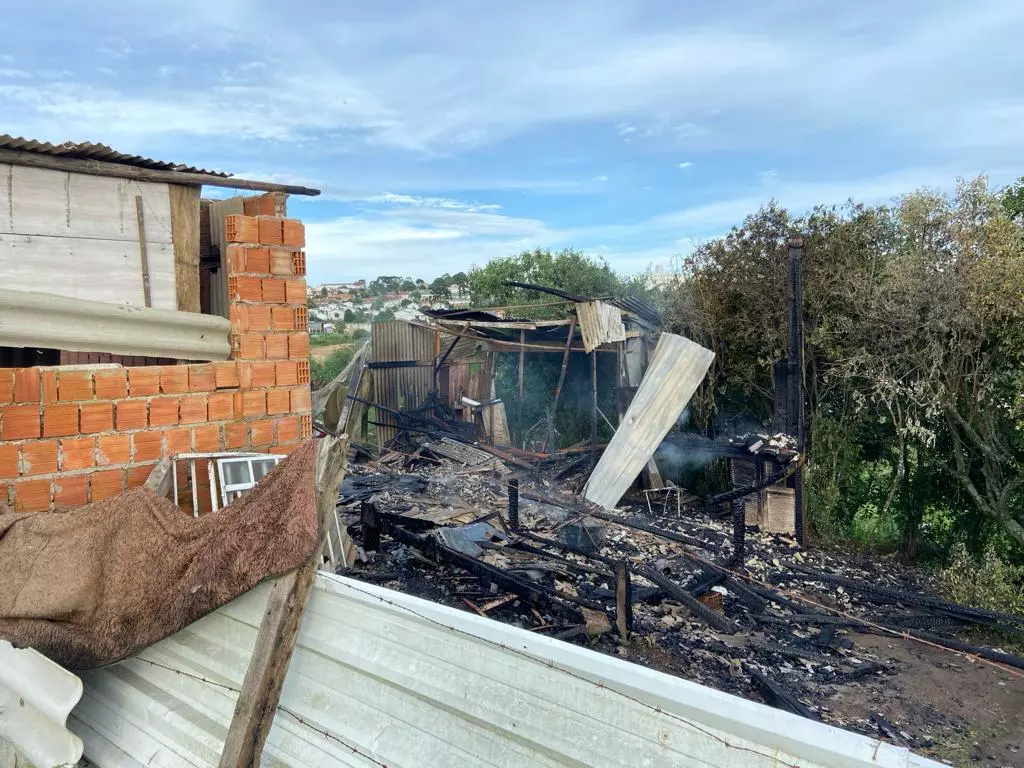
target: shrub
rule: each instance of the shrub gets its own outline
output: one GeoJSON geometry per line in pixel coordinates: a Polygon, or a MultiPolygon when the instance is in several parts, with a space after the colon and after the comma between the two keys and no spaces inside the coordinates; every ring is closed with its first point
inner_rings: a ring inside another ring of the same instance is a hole
{"type": "Polygon", "coordinates": [[[942,582],[951,598],[957,602],[976,607],[990,610],[1024,615],[1024,566],[1015,566],[1001,559],[991,547],[987,549],[980,562],[970,556],[965,545],[961,543],[953,547],[950,565],[940,573],[942,582]]]}

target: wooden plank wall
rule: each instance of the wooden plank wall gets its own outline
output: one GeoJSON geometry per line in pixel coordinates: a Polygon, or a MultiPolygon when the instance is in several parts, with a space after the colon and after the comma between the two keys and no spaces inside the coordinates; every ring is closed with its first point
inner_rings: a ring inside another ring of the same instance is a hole
{"type": "MultiPolygon", "coordinates": [[[[419,407],[433,387],[434,331],[400,321],[385,323],[374,323],[372,327],[372,348],[373,362],[391,362],[414,361],[427,364],[413,367],[395,368],[374,368],[373,375],[376,402],[393,409],[404,410],[419,407]]],[[[378,411],[376,421],[389,426],[377,426],[378,445],[383,445],[396,435],[394,416],[378,411]]]]}
{"type": "Polygon", "coordinates": [[[225,234],[225,218],[229,215],[244,215],[243,197],[238,196],[226,200],[210,201],[209,214],[212,247],[219,250],[221,267],[215,272],[211,272],[209,285],[210,299],[209,313],[229,317],[228,283],[226,257],[227,242],[225,234]]]}
{"type": "Polygon", "coordinates": [[[153,308],[178,309],[171,229],[169,185],[0,164],[0,273],[8,290],[40,292],[117,304],[145,306],[140,252],[139,227],[136,197],[142,197],[146,247],[153,308]]]}
{"type": "Polygon", "coordinates": [[[199,209],[200,187],[177,185],[169,185],[169,198],[175,270],[176,294],[177,307],[178,311],[201,312],[200,293],[200,271],[199,267],[200,255],[199,209]]]}

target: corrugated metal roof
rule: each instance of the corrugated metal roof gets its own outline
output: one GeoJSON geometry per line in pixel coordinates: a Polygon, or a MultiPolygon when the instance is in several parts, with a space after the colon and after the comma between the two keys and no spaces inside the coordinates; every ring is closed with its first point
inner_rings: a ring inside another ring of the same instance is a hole
{"type": "Polygon", "coordinates": [[[121,153],[106,145],[87,142],[67,142],[55,144],[5,134],[0,136],[0,149],[5,149],[75,159],[94,160],[143,168],[202,174],[226,179],[230,175],[222,172],[202,169],[187,165],[161,161],[136,155],[121,153]]]}
{"type": "MultiPolygon", "coordinates": [[[[333,574],[317,574],[264,754],[264,765],[322,768],[338,766],[465,766],[554,768],[567,765],[777,768],[795,764],[805,768],[941,768],[940,764],[910,754],[908,750],[810,720],[509,625],[333,574]]],[[[86,743],[85,758],[103,768],[216,766],[266,605],[269,584],[265,584],[123,663],[84,673],[85,695],[73,714],[73,727],[86,743]]]]}
{"type": "MultiPolygon", "coordinates": [[[[4,747],[5,741],[32,765],[42,768],[76,765],[82,756],[83,745],[80,739],[66,729],[66,721],[72,709],[80,700],[83,689],[81,679],[32,649],[15,649],[9,642],[0,640],[0,763],[4,763],[4,747]]],[[[13,764],[22,765],[21,761],[15,760],[13,764]]]]}

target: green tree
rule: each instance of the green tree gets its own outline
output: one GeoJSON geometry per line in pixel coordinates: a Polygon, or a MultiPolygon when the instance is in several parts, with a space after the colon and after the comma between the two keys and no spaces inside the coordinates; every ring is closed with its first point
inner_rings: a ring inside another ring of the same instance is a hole
{"type": "Polygon", "coordinates": [[[408,278],[404,278],[399,287],[399,291],[406,291],[410,292],[415,290],[417,286],[415,282],[408,278]]]}
{"type": "Polygon", "coordinates": [[[436,303],[448,303],[452,300],[451,289],[451,280],[450,275],[446,274],[437,278],[431,282],[429,288],[431,299],[436,303]]]}
{"type": "Polygon", "coordinates": [[[356,319],[356,315],[352,309],[346,309],[343,315],[344,322],[349,323],[358,322],[356,319]]]}
{"type": "MultiPolygon", "coordinates": [[[[578,251],[568,249],[553,253],[549,250],[536,249],[508,257],[495,259],[480,267],[473,267],[468,276],[471,301],[475,306],[506,306],[536,303],[550,304],[559,301],[549,294],[507,286],[505,281],[516,281],[556,288],[571,294],[595,298],[620,295],[628,292],[633,287],[618,277],[603,259],[589,257],[578,251]]],[[[561,307],[541,307],[529,310],[517,306],[514,314],[539,318],[565,317],[572,307],[568,305],[561,307]]]]}
{"type": "Polygon", "coordinates": [[[1024,177],[1020,177],[1014,184],[1010,185],[1001,192],[1002,204],[1007,215],[1013,220],[1020,222],[1024,219],[1024,177]]]}
{"type": "Polygon", "coordinates": [[[322,287],[320,291],[320,296],[323,297],[327,297],[328,295],[328,291],[326,287],[322,287]]]}

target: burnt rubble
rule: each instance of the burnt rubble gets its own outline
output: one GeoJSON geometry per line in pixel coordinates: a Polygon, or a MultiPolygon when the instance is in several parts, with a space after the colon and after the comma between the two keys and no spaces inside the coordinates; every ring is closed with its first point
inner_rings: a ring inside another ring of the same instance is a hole
{"type": "MultiPolygon", "coordinates": [[[[764,532],[742,524],[741,553],[737,552],[736,518],[728,516],[729,505],[675,491],[673,502],[638,493],[627,497],[615,512],[599,508],[573,493],[588,465],[573,471],[576,455],[502,462],[493,449],[407,433],[398,449],[350,463],[337,511],[360,547],[360,561],[345,573],[567,641],[579,642],[733,694],[754,698],[795,713],[891,740],[902,731],[880,715],[848,723],[828,706],[830,697],[841,687],[899,675],[899,665],[858,646],[854,633],[898,632],[1024,670],[1024,657],[965,641],[956,633],[969,626],[1017,637],[1024,635],[1024,618],[960,606],[935,598],[910,572],[894,563],[802,548],[792,536],[764,532]]],[[[927,743],[923,735],[900,737],[910,745],[927,743]]],[[[800,460],[791,450],[783,466],[800,460]]]]}

